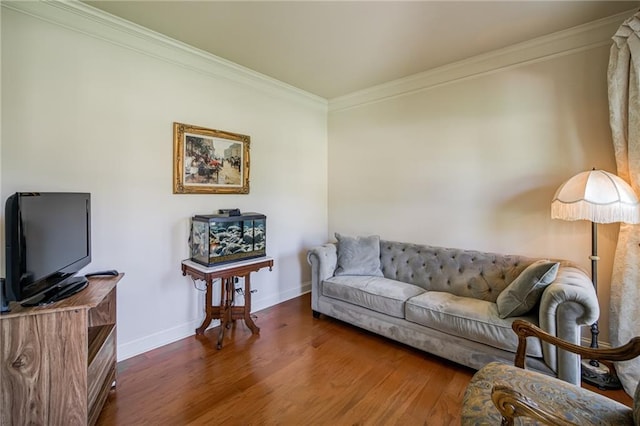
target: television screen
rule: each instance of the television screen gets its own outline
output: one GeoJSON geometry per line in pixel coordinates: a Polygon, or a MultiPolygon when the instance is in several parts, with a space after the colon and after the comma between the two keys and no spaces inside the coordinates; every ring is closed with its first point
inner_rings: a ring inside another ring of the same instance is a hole
{"type": "Polygon", "coordinates": [[[9,300],[22,301],[67,284],[74,275],[91,261],[90,216],[90,193],[15,193],[6,202],[6,241],[7,295],[9,300]]]}

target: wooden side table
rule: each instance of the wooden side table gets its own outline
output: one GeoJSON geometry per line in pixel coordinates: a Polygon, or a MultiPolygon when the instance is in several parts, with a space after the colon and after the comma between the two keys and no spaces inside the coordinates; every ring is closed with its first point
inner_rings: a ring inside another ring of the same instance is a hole
{"type": "Polygon", "coordinates": [[[195,279],[203,280],[206,284],[205,303],[205,317],[201,325],[196,330],[196,334],[202,335],[213,319],[221,319],[217,343],[217,349],[221,349],[225,331],[235,319],[242,319],[253,334],[258,334],[260,330],[251,319],[251,299],[250,274],[266,267],[271,271],[273,266],[273,257],[261,257],[255,259],[245,260],[217,266],[208,267],[189,260],[182,261],[182,272],[184,276],[188,275],[195,279]],[[244,278],[245,287],[244,292],[244,306],[235,306],[235,278],[244,278]],[[221,279],[221,297],[219,306],[213,306],[213,281],[221,279]]]}

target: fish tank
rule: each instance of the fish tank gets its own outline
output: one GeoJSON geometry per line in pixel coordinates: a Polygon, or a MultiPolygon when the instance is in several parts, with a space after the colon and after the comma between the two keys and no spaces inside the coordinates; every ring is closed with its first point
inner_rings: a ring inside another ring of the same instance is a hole
{"type": "Polygon", "coordinates": [[[238,215],[231,215],[227,213],[206,215],[196,215],[192,217],[190,242],[191,260],[206,266],[213,266],[243,260],[266,256],[266,215],[258,213],[251,212],[238,215]]]}

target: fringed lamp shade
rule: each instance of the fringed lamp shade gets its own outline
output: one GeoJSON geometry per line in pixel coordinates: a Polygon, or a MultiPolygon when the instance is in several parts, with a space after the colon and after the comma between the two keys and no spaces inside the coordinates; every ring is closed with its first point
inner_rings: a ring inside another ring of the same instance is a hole
{"type": "Polygon", "coordinates": [[[559,187],[553,199],[551,207],[551,217],[555,219],[572,220],[587,220],[597,223],[606,223],[623,222],[633,224],[640,223],[640,204],[633,190],[624,180],[613,174],[600,170],[593,170],[577,174],[559,187]]]}

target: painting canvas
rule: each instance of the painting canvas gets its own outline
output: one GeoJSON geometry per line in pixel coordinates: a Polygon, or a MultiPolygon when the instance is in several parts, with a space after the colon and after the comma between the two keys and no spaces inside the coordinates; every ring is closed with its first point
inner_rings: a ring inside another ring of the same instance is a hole
{"type": "Polygon", "coordinates": [[[235,194],[249,194],[249,156],[250,140],[249,136],[179,123],[174,123],[174,193],[191,193],[214,194],[218,193],[235,194]]]}

